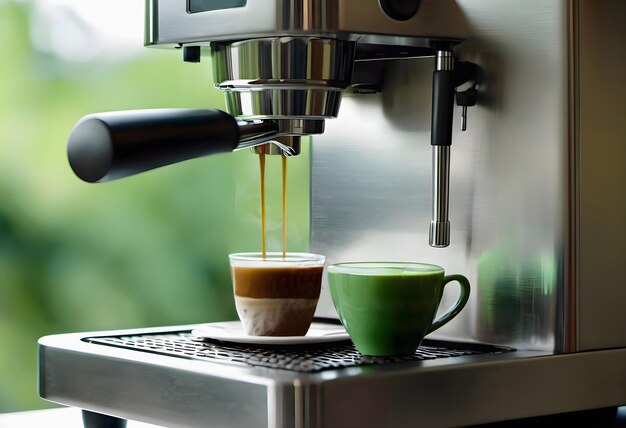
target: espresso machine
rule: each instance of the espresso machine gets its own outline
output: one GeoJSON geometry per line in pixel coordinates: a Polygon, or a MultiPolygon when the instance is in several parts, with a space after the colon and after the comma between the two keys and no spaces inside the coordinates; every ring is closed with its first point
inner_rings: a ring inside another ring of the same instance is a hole
{"type": "MultiPolygon", "coordinates": [[[[126,418],[172,427],[350,427],[459,426],[626,405],[626,191],[626,128],[624,121],[626,58],[626,5],[623,1],[561,0],[174,0],[146,0],[146,46],[180,49],[186,62],[210,58],[216,87],[224,91],[228,113],[215,110],[151,110],[88,115],[75,126],[68,143],[69,163],[79,178],[91,182],[107,181],[200,156],[243,149],[272,154],[299,155],[302,136],[311,136],[310,199],[310,251],[326,255],[329,263],[348,260],[410,260],[436,263],[470,278],[473,294],[462,314],[424,342],[414,357],[402,359],[363,358],[348,344],[297,349],[273,349],[194,341],[190,326],[52,335],[40,339],[40,396],[46,400],[82,408],[86,426],[122,426],[126,418]]],[[[337,317],[325,286],[315,315],[333,322],[337,317]]],[[[445,294],[442,307],[456,298],[445,294]]]]}

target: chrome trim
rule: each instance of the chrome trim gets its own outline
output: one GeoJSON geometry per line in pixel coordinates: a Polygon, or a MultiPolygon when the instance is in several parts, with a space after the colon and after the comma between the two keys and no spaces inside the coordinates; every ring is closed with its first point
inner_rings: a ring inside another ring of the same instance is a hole
{"type": "MultiPolygon", "coordinates": [[[[318,119],[333,118],[337,116],[343,90],[350,84],[354,58],[355,46],[354,42],[310,37],[274,37],[240,41],[229,43],[212,43],[211,50],[216,86],[225,92],[226,103],[229,113],[237,117],[261,119],[318,119]]],[[[315,130],[310,133],[320,133],[315,130]]]]}
{"type": "Polygon", "coordinates": [[[257,89],[246,92],[225,90],[225,96],[227,111],[234,116],[242,118],[255,119],[278,119],[287,117],[298,119],[321,119],[337,117],[341,101],[342,95],[341,91],[331,90],[301,89],[257,89]]]}
{"type": "Polygon", "coordinates": [[[567,28],[568,80],[567,84],[568,112],[567,137],[569,142],[568,147],[568,177],[569,191],[566,209],[568,214],[568,229],[564,237],[567,250],[564,255],[567,261],[567,265],[564,271],[565,283],[563,298],[559,312],[562,319],[563,329],[561,333],[563,337],[558,341],[561,352],[573,352],[578,351],[579,338],[578,315],[578,295],[580,255],[579,241],[580,229],[580,185],[579,181],[580,171],[580,137],[579,133],[580,121],[580,106],[579,89],[580,79],[578,62],[579,58],[579,0],[567,0],[567,28]]]}
{"type": "Polygon", "coordinates": [[[455,59],[453,53],[450,51],[437,51],[435,57],[436,61],[435,68],[437,71],[448,70],[454,70],[454,61],[455,59]]]}
{"type": "Polygon", "coordinates": [[[159,40],[158,31],[158,18],[156,12],[158,9],[158,0],[144,0],[145,7],[144,28],[144,43],[148,44],[150,40],[159,40]]]}
{"type": "Polygon", "coordinates": [[[340,89],[347,87],[350,83],[355,43],[341,40],[301,36],[303,37],[274,37],[239,41],[228,43],[211,43],[214,78],[218,87],[225,86],[232,81],[249,81],[252,86],[279,84],[291,85],[295,82],[320,85],[340,89]]]}
{"type": "MultiPolygon", "coordinates": [[[[265,146],[263,152],[266,155],[276,155],[295,156],[301,154],[301,137],[297,136],[285,136],[283,137],[279,137],[269,141],[265,146]]],[[[261,145],[257,145],[250,149],[253,154],[261,154],[261,145]]]]}
{"type": "Polygon", "coordinates": [[[240,134],[240,141],[237,146],[233,151],[236,151],[257,146],[263,144],[279,135],[279,127],[277,121],[245,120],[237,120],[240,134]]]}
{"type": "Polygon", "coordinates": [[[279,130],[279,134],[287,136],[301,136],[319,134],[323,133],[325,128],[325,120],[317,120],[308,118],[306,119],[285,119],[277,120],[279,130]]]}
{"type": "Polygon", "coordinates": [[[430,246],[439,248],[448,246],[450,242],[449,204],[450,190],[449,192],[450,170],[450,146],[432,146],[432,220],[430,224],[429,235],[429,242],[430,246]]]}
{"type": "Polygon", "coordinates": [[[240,132],[240,142],[233,151],[237,151],[245,149],[252,149],[254,153],[259,153],[258,146],[265,145],[269,145],[266,151],[266,155],[283,154],[287,156],[292,156],[299,155],[301,151],[300,136],[307,135],[318,134],[324,131],[324,120],[306,120],[294,119],[272,120],[237,120],[240,132]]]}
{"type": "Polygon", "coordinates": [[[325,30],[332,31],[340,26],[339,18],[340,10],[339,1],[335,0],[305,0],[303,1],[287,1],[282,3],[278,8],[278,21],[281,27],[286,30],[297,31],[325,30]]]}

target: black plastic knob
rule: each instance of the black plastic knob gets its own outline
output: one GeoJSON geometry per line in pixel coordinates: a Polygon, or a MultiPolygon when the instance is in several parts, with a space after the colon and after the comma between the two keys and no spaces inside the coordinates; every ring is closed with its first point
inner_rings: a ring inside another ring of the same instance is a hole
{"type": "Polygon", "coordinates": [[[477,104],[478,96],[478,92],[476,88],[471,88],[464,91],[456,93],[456,103],[458,106],[467,107],[475,106],[477,104]]]}
{"type": "Polygon", "coordinates": [[[391,18],[395,20],[404,21],[409,19],[413,17],[416,13],[421,2],[421,0],[378,0],[384,12],[391,18]]]}

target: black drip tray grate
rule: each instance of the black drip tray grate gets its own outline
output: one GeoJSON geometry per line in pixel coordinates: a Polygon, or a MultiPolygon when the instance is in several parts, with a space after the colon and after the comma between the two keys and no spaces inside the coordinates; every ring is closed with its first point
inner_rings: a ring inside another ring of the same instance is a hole
{"type": "Polygon", "coordinates": [[[329,369],[377,364],[385,364],[406,361],[414,361],[484,354],[496,354],[515,351],[511,348],[480,344],[471,344],[430,340],[425,340],[413,356],[405,357],[366,357],[359,353],[350,341],[304,346],[275,346],[243,345],[196,339],[189,330],[175,333],[126,336],[94,337],[83,339],[87,342],[185,358],[240,365],[257,366],[303,372],[315,372],[329,369]]]}

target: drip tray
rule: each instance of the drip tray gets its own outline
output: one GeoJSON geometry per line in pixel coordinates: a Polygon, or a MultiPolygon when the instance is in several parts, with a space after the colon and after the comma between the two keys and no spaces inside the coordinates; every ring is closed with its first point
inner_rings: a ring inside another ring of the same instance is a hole
{"type": "Polygon", "coordinates": [[[359,353],[350,341],[311,345],[279,346],[244,345],[196,339],[189,330],[176,332],[120,336],[94,337],[83,338],[85,342],[135,350],[143,352],[173,356],[186,359],[202,360],[232,365],[255,366],[306,373],[313,373],[330,369],[438,359],[487,354],[499,354],[514,351],[514,348],[481,344],[452,342],[425,339],[414,355],[406,357],[366,357],[359,353]]]}
{"type": "Polygon", "coordinates": [[[286,346],[282,345],[266,346],[197,340],[191,333],[198,325],[185,325],[127,330],[64,334],[44,337],[39,340],[39,392],[41,397],[60,404],[78,407],[97,413],[171,427],[194,427],[341,428],[346,427],[377,428],[415,425],[415,420],[425,426],[463,426],[544,414],[608,406],[624,402],[624,365],[626,348],[559,355],[543,350],[515,350],[502,346],[426,339],[414,355],[404,358],[367,358],[358,353],[350,341],[311,345],[286,346]],[[580,401],[592,389],[594,393],[591,401],[580,401]]]}
{"type": "Polygon", "coordinates": [[[574,379],[581,374],[580,367],[598,368],[584,376],[590,389],[596,380],[592,373],[605,371],[618,379],[624,356],[618,351],[608,356],[607,351],[556,356],[546,351],[515,350],[509,347],[474,343],[426,339],[412,356],[400,358],[375,358],[362,356],[350,341],[299,345],[257,345],[201,340],[190,334],[197,324],[124,330],[64,334],[44,337],[39,340],[39,392],[42,398],[61,404],[83,408],[93,412],[165,426],[186,427],[211,426],[226,428],[245,427],[289,428],[306,427],[393,427],[410,425],[406,422],[418,420],[429,426],[456,426],[495,420],[491,406],[488,412],[475,412],[471,409],[483,409],[490,403],[504,403],[495,407],[501,420],[519,417],[519,403],[532,403],[526,414],[539,414],[551,396],[567,397],[569,383],[549,382],[539,391],[532,389],[546,379],[574,379]],[[463,411],[449,411],[460,403],[463,411]]]}

